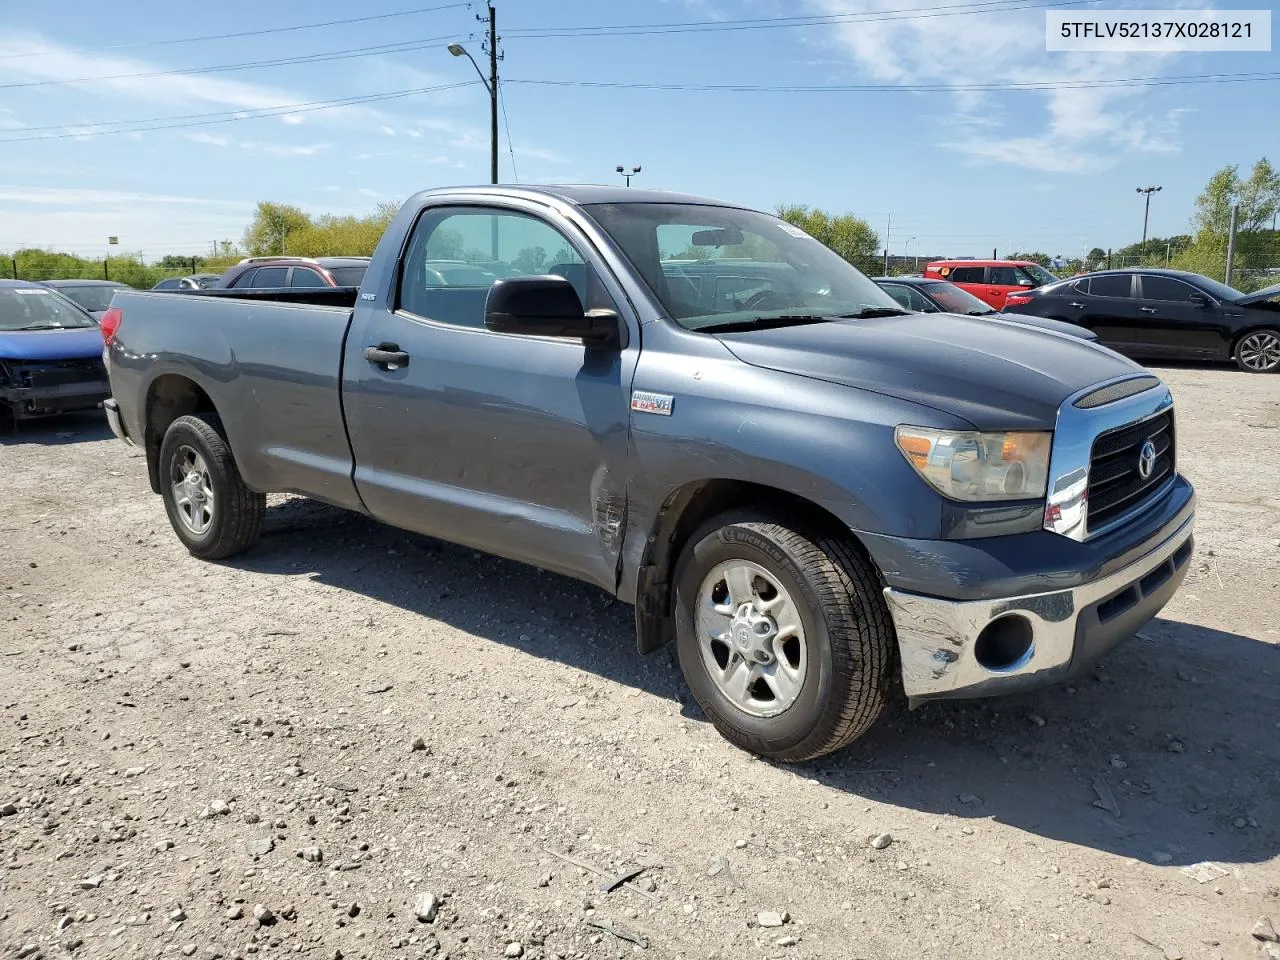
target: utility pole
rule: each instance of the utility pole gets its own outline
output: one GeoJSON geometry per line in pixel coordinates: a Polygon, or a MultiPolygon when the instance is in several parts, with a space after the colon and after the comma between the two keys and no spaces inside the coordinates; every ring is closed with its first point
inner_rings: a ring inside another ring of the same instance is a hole
{"type": "Polygon", "coordinates": [[[476,20],[487,21],[487,51],[489,55],[489,73],[487,78],[467,49],[458,43],[450,43],[447,48],[449,53],[454,57],[466,56],[472,63],[490,97],[491,171],[491,184],[497,184],[499,180],[498,158],[499,154],[498,122],[499,100],[499,78],[498,63],[501,58],[498,48],[498,38],[496,30],[496,11],[491,0],[487,5],[487,16],[477,14],[476,20]]]}
{"type": "Polygon", "coordinates": [[[1231,211],[1224,281],[1229,287],[1231,283],[1236,240],[1236,232],[1239,204],[1237,203],[1232,205],[1231,211]]]}
{"type": "Polygon", "coordinates": [[[496,10],[491,1],[487,4],[488,22],[488,48],[490,63],[489,91],[490,96],[491,170],[491,183],[498,184],[499,178],[498,159],[499,155],[498,148],[499,139],[498,132],[499,89],[498,68],[499,55],[496,28],[496,10]]]}
{"type": "Polygon", "coordinates": [[[889,276],[889,250],[891,223],[891,212],[887,217],[883,265],[883,276],[889,276]]]}
{"type": "Polygon", "coordinates": [[[1140,248],[1141,255],[1145,257],[1145,245],[1147,238],[1150,198],[1152,193],[1162,191],[1162,186],[1149,186],[1136,188],[1136,192],[1145,195],[1144,218],[1142,237],[1140,248]]]}

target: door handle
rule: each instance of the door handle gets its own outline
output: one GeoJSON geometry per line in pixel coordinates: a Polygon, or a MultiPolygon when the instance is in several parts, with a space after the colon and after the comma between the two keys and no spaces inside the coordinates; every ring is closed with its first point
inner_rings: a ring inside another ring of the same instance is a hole
{"type": "Polygon", "coordinates": [[[364,351],[365,359],[375,365],[390,369],[394,369],[407,366],[410,359],[409,354],[401,350],[397,344],[391,343],[383,343],[376,346],[368,346],[364,351]]]}
{"type": "Polygon", "coordinates": [[[1139,307],[1140,311],[1144,313],[1153,314],[1157,313],[1157,309],[1149,307],[1139,307]]]}
{"type": "Polygon", "coordinates": [[[1085,304],[1080,302],[1070,302],[1069,305],[1074,308],[1083,309],[1085,306],[1085,304]]]}

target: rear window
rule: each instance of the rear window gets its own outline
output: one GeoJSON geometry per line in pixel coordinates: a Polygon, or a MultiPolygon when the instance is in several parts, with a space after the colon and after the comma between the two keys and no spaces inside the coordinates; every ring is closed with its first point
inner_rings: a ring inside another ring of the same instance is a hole
{"type": "Polygon", "coordinates": [[[367,265],[358,265],[354,266],[342,266],[329,268],[329,272],[333,277],[338,286],[347,287],[359,287],[367,270],[367,265]]]}
{"type": "Polygon", "coordinates": [[[944,272],[948,268],[943,268],[942,275],[949,281],[957,283],[983,283],[985,267],[952,267],[949,272],[944,272]]]}

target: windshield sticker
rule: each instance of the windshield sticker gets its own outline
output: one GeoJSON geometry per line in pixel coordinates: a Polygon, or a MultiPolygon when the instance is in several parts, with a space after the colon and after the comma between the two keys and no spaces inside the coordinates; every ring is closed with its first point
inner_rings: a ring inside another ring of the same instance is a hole
{"type": "Polygon", "coordinates": [[[810,235],[803,230],[789,223],[784,222],[780,222],[778,227],[791,236],[800,239],[810,238],[810,235]]]}
{"type": "Polygon", "coordinates": [[[46,296],[51,294],[51,290],[24,288],[13,288],[13,292],[19,295],[29,295],[46,296]]]}

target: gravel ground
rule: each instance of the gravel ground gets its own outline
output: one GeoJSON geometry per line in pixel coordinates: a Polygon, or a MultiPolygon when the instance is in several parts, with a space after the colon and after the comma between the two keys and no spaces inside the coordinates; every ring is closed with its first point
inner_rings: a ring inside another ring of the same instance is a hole
{"type": "Polygon", "coordinates": [[[1280,380],[1217,369],[1162,369],[1178,399],[1182,466],[1200,489],[1198,550],[1189,580],[1164,614],[1078,685],[1014,698],[902,710],[843,753],[806,767],[775,767],[729,747],[692,706],[669,655],[636,656],[630,609],[579,583],[407,534],[304,500],[273,497],[266,535],[252,552],[227,564],[203,564],[184,553],[145,482],[142,456],[110,438],[94,415],[23,427],[0,447],[0,957],[265,956],[293,953],[330,958],[504,957],[990,958],[1280,958],[1264,916],[1280,925],[1280,560],[1280,380]],[[602,877],[643,868],[633,885],[602,892],[602,877]]]}

